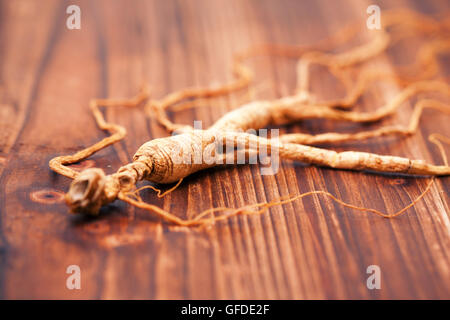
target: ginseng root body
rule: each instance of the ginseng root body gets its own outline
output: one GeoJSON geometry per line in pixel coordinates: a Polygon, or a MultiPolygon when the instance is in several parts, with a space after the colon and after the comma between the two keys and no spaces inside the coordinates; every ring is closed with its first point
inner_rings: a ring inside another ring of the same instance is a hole
{"type": "MultiPolygon", "coordinates": [[[[429,139],[438,146],[443,157],[445,165],[433,165],[423,161],[394,156],[352,151],[339,152],[317,147],[317,145],[356,141],[391,135],[409,136],[417,130],[420,117],[426,107],[450,114],[449,104],[432,99],[421,99],[417,101],[408,126],[393,125],[355,133],[339,133],[329,132],[315,135],[304,133],[284,134],[278,137],[255,135],[255,130],[316,118],[363,123],[379,121],[395,113],[402,104],[415,95],[430,92],[448,98],[450,94],[448,82],[442,79],[428,80],[438,75],[438,63],[437,54],[450,51],[449,28],[447,20],[438,21],[410,11],[384,12],[384,26],[371,41],[341,53],[322,52],[317,50],[329,50],[355,36],[355,26],[350,25],[316,47],[263,46],[234,57],[233,71],[236,77],[232,82],[214,88],[187,88],[171,93],[160,100],[149,99],[149,90],[144,90],[131,100],[92,100],[90,106],[98,126],[112,135],[72,155],[55,157],[49,164],[52,170],[73,179],[66,200],[72,211],[97,215],[101,207],[118,199],[148,210],[171,222],[181,225],[194,225],[214,221],[245,212],[244,208],[237,208],[230,214],[207,218],[206,215],[230,208],[213,208],[202,213],[190,220],[184,220],[156,206],[143,202],[136,187],[138,181],[146,180],[160,184],[179,183],[162,195],[175,189],[184,178],[198,171],[224,164],[239,163],[241,159],[256,159],[262,162],[261,151],[273,161],[285,159],[338,169],[361,170],[435,176],[450,175],[450,170],[441,141],[450,142],[448,138],[432,134],[429,139]],[[247,103],[229,112],[219,119],[208,129],[200,130],[190,126],[172,123],[165,112],[168,108],[176,106],[178,110],[203,100],[225,95],[248,87],[252,79],[252,72],[241,61],[258,53],[278,55],[297,58],[297,86],[295,94],[274,100],[263,100],[247,103]],[[114,174],[106,175],[102,169],[92,168],[79,172],[67,166],[85,159],[98,151],[119,141],[125,137],[126,131],[123,127],[106,121],[98,107],[124,106],[131,107],[145,103],[145,112],[170,132],[178,134],[163,138],[154,139],[143,144],[133,157],[133,162],[123,166],[114,174]],[[377,67],[360,67],[357,79],[352,79],[353,68],[375,57],[401,39],[411,36],[412,32],[432,39],[419,50],[415,63],[405,68],[394,67],[398,72],[385,72],[377,67]],[[320,102],[309,92],[309,70],[311,64],[319,64],[328,69],[346,88],[347,94],[343,99],[320,102]],[[371,112],[361,112],[350,110],[372,82],[380,80],[396,81],[404,87],[396,96],[383,106],[371,112]]],[[[392,215],[347,204],[325,191],[314,191],[279,201],[249,205],[254,209],[260,208],[259,212],[273,205],[285,203],[309,194],[325,194],[342,205],[355,209],[373,212],[385,217],[397,216],[413,205],[431,188],[432,179],[424,192],[409,205],[392,215]]]]}
{"type": "MultiPolygon", "coordinates": [[[[231,140],[232,146],[246,153],[256,152],[262,148],[266,148],[268,154],[275,154],[281,158],[339,169],[366,170],[422,175],[450,175],[450,167],[433,165],[420,160],[414,160],[400,157],[353,151],[340,152],[289,142],[283,142],[283,136],[279,139],[268,139],[244,132],[243,130],[256,129],[270,125],[286,123],[312,117],[307,105],[302,97],[295,96],[274,101],[254,101],[225,115],[207,130],[196,130],[186,125],[178,134],[163,138],[150,140],[141,146],[133,157],[133,162],[122,167],[114,174],[106,176],[101,169],[87,169],[75,178],[65,199],[74,212],[87,212],[96,215],[100,207],[115,200],[120,192],[132,190],[138,181],[145,180],[161,184],[166,184],[176,182],[198,171],[225,163],[224,159],[230,155],[223,151],[225,144],[228,148],[231,140]]],[[[352,117],[361,117],[362,121],[373,121],[379,117],[380,111],[369,113],[351,112],[352,117]]],[[[236,154],[240,151],[232,149],[236,154]]],[[[320,117],[319,113],[315,116],[320,117]]]]}

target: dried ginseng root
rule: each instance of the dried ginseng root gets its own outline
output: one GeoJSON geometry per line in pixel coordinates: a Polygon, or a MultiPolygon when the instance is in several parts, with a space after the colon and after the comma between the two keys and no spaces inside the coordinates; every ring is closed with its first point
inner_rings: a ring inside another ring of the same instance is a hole
{"type": "MultiPolygon", "coordinates": [[[[236,80],[220,87],[205,89],[191,88],[175,92],[160,100],[149,100],[149,90],[144,88],[139,95],[130,100],[93,100],[90,106],[99,127],[112,135],[73,155],[57,157],[49,162],[51,169],[74,180],[65,198],[72,211],[96,215],[101,207],[118,199],[152,212],[172,223],[188,226],[209,223],[239,214],[260,213],[275,205],[280,205],[313,194],[325,195],[344,206],[359,210],[372,212],[385,217],[397,216],[416,203],[431,188],[433,177],[421,195],[410,204],[396,213],[389,214],[348,204],[325,191],[313,191],[300,195],[284,197],[272,202],[255,204],[236,209],[224,208],[213,208],[201,213],[193,219],[184,220],[156,206],[143,202],[138,192],[144,188],[151,188],[157,190],[159,198],[174,190],[184,178],[195,172],[225,163],[231,155],[222,148],[231,144],[233,148],[232,157],[237,158],[240,153],[248,157],[265,147],[271,155],[275,153],[281,158],[333,168],[435,176],[450,175],[450,171],[441,141],[448,143],[447,138],[434,134],[429,140],[437,145],[443,156],[445,165],[433,165],[423,161],[387,155],[353,151],[339,152],[310,146],[316,144],[345,142],[389,135],[410,135],[417,130],[420,116],[424,108],[431,108],[450,114],[448,106],[436,100],[418,100],[408,127],[392,126],[354,134],[326,133],[317,135],[299,134],[286,134],[277,139],[269,139],[246,133],[250,129],[256,130],[271,125],[282,125],[310,118],[320,118],[356,122],[375,122],[390,116],[408,99],[422,93],[438,93],[445,96],[450,95],[450,87],[446,82],[438,80],[419,81],[415,82],[405,81],[408,85],[387,104],[372,112],[347,111],[362,94],[371,80],[394,76],[375,71],[364,71],[357,81],[355,90],[351,91],[341,102],[315,103],[309,92],[309,64],[314,63],[323,64],[341,79],[346,79],[344,74],[349,69],[369,60],[385,50],[389,45],[392,36],[383,31],[369,43],[338,54],[325,53],[310,50],[266,47],[267,52],[284,55],[299,56],[298,85],[297,94],[270,101],[264,100],[250,102],[226,114],[214,123],[209,129],[201,130],[171,122],[166,113],[167,108],[183,101],[224,95],[247,87],[253,77],[251,71],[242,64],[243,60],[252,54],[251,50],[235,58],[234,69],[236,80]],[[120,140],[125,136],[126,130],[121,126],[107,122],[98,107],[135,106],[145,103],[146,114],[156,117],[157,121],[170,132],[176,131],[177,135],[151,140],[142,145],[133,157],[133,162],[121,167],[115,174],[107,175],[100,168],[89,168],[80,173],[65,165],[79,162],[100,150],[120,140]],[[152,186],[136,189],[136,184],[143,180],[161,184],[178,183],[163,194],[152,186]],[[214,161],[196,161],[197,154],[209,154],[214,161]]],[[[431,74],[435,73],[435,54],[447,50],[448,46],[440,40],[423,51],[420,64],[433,67],[431,74]]],[[[415,24],[419,28],[424,28],[424,33],[442,33],[442,24],[429,19],[423,25],[415,24]]],[[[414,13],[390,14],[388,21],[394,26],[396,20],[404,21],[414,19],[414,13]]],[[[336,42],[345,41],[351,33],[347,31],[339,33],[336,42]]]]}

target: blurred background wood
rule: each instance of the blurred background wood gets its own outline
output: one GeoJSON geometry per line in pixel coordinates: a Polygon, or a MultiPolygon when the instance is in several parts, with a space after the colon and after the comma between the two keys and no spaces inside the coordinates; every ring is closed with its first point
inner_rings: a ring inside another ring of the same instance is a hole
{"type": "MultiPolygon", "coordinates": [[[[205,229],[180,228],[167,225],[143,212],[118,202],[103,209],[100,219],[88,219],[70,215],[61,197],[71,181],[50,171],[47,162],[53,156],[71,153],[106,136],[96,126],[88,108],[88,100],[94,97],[128,97],[134,95],[143,82],[149,83],[156,97],[187,86],[221,83],[231,79],[230,69],[232,54],[258,43],[313,44],[349,21],[361,19],[361,28],[365,28],[366,7],[377,3],[381,8],[406,7],[426,13],[444,13],[450,10],[449,1],[240,1],[0,1],[0,298],[60,298],[241,299],[450,298],[450,263],[449,178],[439,178],[429,194],[404,216],[390,220],[344,208],[322,197],[311,197],[273,208],[263,215],[236,217],[205,229]],[[66,25],[66,6],[77,3],[81,9],[81,30],[67,30],[66,25]],[[66,267],[80,265],[82,290],[67,290],[66,285],[66,267]],[[379,265],[382,271],[381,290],[367,290],[368,265],[379,265]]],[[[258,166],[241,166],[202,172],[189,178],[174,193],[159,201],[152,192],[144,192],[145,199],[181,216],[191,216],[213,206],[239,206],[316,189],[327,190],[348,202],[389,212],[399,210],[422,192],[429,180],[400,176],[378,175],[305,166],[284,161],[278,174],[262,177],[258,166]]],[[[107,111],[107,118],[128,128],[128,136],[123,142],[99,153],[78,166],[98,166],[110,173],[129,161],[137,148],[148,139],[165,136],[166,132],[152,120],[145,119],[141,109],[128,110],[119,108],[107,111]]],[[[337,150],[352,149],[424,159],[431,162],[442,161],[436,148],[427,142],[427,135],[437,131],[450,137],[448,118],[432,111],[426,111],[418,134],[407,139],[391,138],[341,146],[337,150]]],[[[295,61],[265,57],[250,60],[249,64],[256,72],[257,97],[278,98],[293,91],[295,61]]],[[[201,119],[205,127],[245,98],[241,92],[228,98],[211,100],[210,106],[172,113],[173,120],[186,123],[201,119]]],[[[356,106],[362,110],[375,109],[400,90],[395,84],[378,84],[356,106]]],[[[314,132],[359,130],[372,127],[325,121],[306,121],[285,130],[314,132]]],[[[316,70],[312,88],[323,95],[343,95],[342,87],[328,78],[325,70],[316,70]]],[[[401,43],[383,63],[390,64],[410,56],[420,43],[401,43]]],[[[408,102],[397,115],[384,123],[407,122],[413,106],[408,102]]],[[[442,61],[442,74],[449,71],[448,59],[442,61]]]]}

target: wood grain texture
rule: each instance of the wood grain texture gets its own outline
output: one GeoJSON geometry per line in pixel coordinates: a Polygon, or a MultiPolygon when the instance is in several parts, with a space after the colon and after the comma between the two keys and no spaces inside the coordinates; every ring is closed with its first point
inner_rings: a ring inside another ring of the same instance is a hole
{"type": "MultiPolygon", "coordinates": [[[[405,215],[391,221],[344,208],[321,196],[314,196],[273,208],[263,215],[235,217],[205,229],[192,229],[169,226],[141,211],[117,201],[103,209],[100,219],[88,219],[70,215],[60,197],[71,181],[50,172],[47,161],[54,156],[73,152],[106,136],[96,126],[87,106],[92,97],[126,97],[134,95],[142,82],[150,83],[156,97],[187,86],[213,84],[231,79],[230,69],[232,54],[258,43],[311,44],[331,33],[348,21],[360,19],[364,29],[367,5],[375,3],[383,8],[407,7],[430,14],[448,12],[450,8],[448,1],[255,1],[0,1],[0,298],[103,299],[127,298],[172,299],[323,299],[450,298],[450,263],[449,178],[439,178],[429,194],[405,215]],[[66,6],[77,3],[82,11],[82,30],[69,30],[65,28],[66,6]],[[66,290],[66,267],[79,264],[82,274],[82,290],[66,290]],[[382,290],[367,290],[366,267],[379,264],[382,271],[382,290]]],[[[261,176],[258,166],[241,166],[200,172],[185,180],[178,190],[161,200],[148,191],[145,200],[186,218],[214,206],[239,206],[312,190],[327,190],[348,202],[389,212],[402,208],[423,191],[429,180],[402,176],[389,176],[312,167],[284,161],[279,172],[272,176],[261,176]]],[[[142,110],[118,108],[107,112],[107,118],[126,127],[129,134],[124,141],[97,154],[79,166],[98,166],[110,173],[128,161],[143,141],[168,135],[157,123],[144,117],[142,110]]],[[[428,110],[424,115],[419,134],[409,138],[390,138],[345,145],[335,150],[352,149],[424,159],[431,162],[441,161],[438,151],[426,141],[428,134],[437,131],[450,137],[449,118],[428,110]]],[[[288,94],[295,87],[294,61],[264,57],[252,59],[249,64],[256,72],[256,81],[266,88],[258,97],[273,98],[288,94]]],[[[201,120],[206,127],[240,101],[239,94],[228,98],[212,100],[210,106],[170,114],[174,120],[184,123],[201,120]]],[[[365,126],[325,121],[305,121],[284,130],[313,132],[362,130],[365,126]]],[[[372,110],[393,96],[400,89],[388,82],[376,86],[357,105],[360,110],[372,110]]],[[[324,70],[316,70],[312,86],[319,94],[332,96],[343,94],[342,88],[327,78],[324,70]]],[[[391,64],[408,53],[408,44],[402,44],[392,54],[383,58],[383,63],[391,64]]],[[[413,106],[408,102],[396,116],[382,123],[406,122],[413,106]]],[[[449,72],[448,60],[443,59],[441,73],[449,72]]]]}

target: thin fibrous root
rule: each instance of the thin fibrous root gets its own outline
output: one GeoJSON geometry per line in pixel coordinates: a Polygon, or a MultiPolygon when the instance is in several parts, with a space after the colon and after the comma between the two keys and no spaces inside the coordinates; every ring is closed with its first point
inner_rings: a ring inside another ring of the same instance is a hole
{"type": "Polygon", "coordinates": [[[340,133],[332,132],[313,135],[304,133],[300,133],[284,134],[279,137],[280,141],[286,143],[296,143],[308,145],[313,145],[324,144],[362,141],[367,139],[391,135],[395,135],[406,136],[414,134],[417,131],[420,118],[424,109],[434,109],[444,113],[450,114],[450,107],[440,101],[428,99],[423,99],[416,103],[415,107],[408,126],[406,127],[398,125],[381,127],[370,131],[365,131],[354,133],[340,133]]]}

